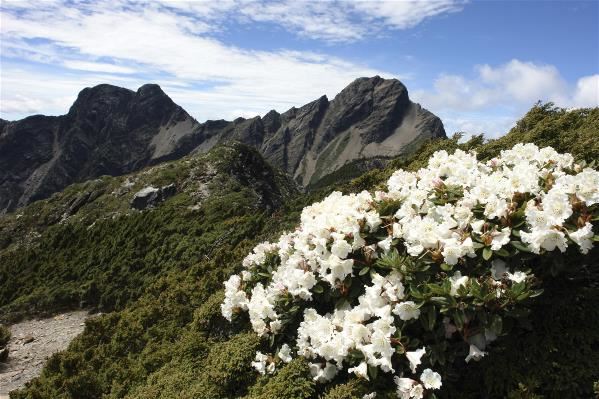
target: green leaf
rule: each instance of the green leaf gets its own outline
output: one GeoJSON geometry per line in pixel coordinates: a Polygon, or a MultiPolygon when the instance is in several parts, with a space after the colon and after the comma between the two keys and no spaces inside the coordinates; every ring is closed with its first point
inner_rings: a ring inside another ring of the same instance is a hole
{"type": "Polygon", "coordinates": [[[414,286],[410,286],[410,294],[413,298],[417,299],[421,299],[424,297],[422,293],[415,287],[414,286]]]}
{"type": "Polygon", "coordinates": [[[522,220],[517,223],[516,223],[512,226],[514,229],[515,230],[524,225],[525,224],[525,220],[522,220]]]}
{"type": "Polygon", "coordinates": [[[442,270],[447,272],[452,270],[453,268],[453,266],[446,263],[442,263],[440,266],[440,267],[442,270]]]}
{"type": "Polygon", "coordinates": [[[370,365],[368,365],[368,374],[372,380],[375,380],[377,378],[378,374],[378,367],[370,365]]]}
{"type": "Polygon", "coordinates": [[[533,290],[531,294],[530,295],[531,299],[532,298],[536,297],[540,295],[544,292],[544,289],[540,289],[536,290],[533,290]]]}
{"type": "Polygon", "coordinates": [[[317,284],[312,288],[312,292],[319,294],[323,293],[324,291],[324,290],[323,286],[317,284]]]}
{"type": "Polygon", "coordinates": [[[504,248],[502,248],[497,251],[494,252],[499,256],[505,257],[509,257],[510,255],[508,251],[504,248]]]}
{"type": "Polygon", "coordinates": [[[530,292],[523,292],[522,294],[518,295],[519,296],[515,299],[518,301],[521,301],[528,298],[530,296],[530,292]]]}
{"type": "Polygon", "coordinates": [[[379,259],[377,261],[375,265],[378,267],[388,269],[399,268],[403,262],[402,258],[396,248],[394,248],[379,259]]]}
{"type": "Polygon", "coordinates": [[[509,243],[521,252],[532,253],[532,252],[525,244],[520,241],[512,241],[509,243]]]}
{"type": "Polygon", "coordinates": [[[361,276],[365,275],[370,271],[370,267],[365,267],[361,269],[359,273],[359,276],[361,276]]]}
{"type": "Polygon", "coordinates": [[[512,287],[512,292],[515,294],[513,295],[518,295],[522,293],[524,290],[526,286],[526,285],[525,281],[514,284],[512,287]]]}
{"type": "Polygon", "coordinates": [[[427,331],[432,331],[434,328],[436,320],[435,306],[429,306],[421,308],[421,314],[420,319],[423,326],[427,331]]]}
{"type": "Polygon", "coordinates": [[[483,259],[488,261],[492,256],[493,254],[493,252],[490,247],[485,247],[483,250],[483,259]]]}
{"type": "Polygon", "coordinates": [[[431,301],[441,305],[447,305],[449,304],[449,300],[447,298],[443,297],[435,296],[436,297],[431,297],[431,301]]]}
{"type": "Polygon", "coordinates": [[[430,283],[432,284],[427,284],[426,286],[432,294],[444,294],[445,292],[445,291],[442,286],[435,284],[434,284],[430,283]]]}
{"type": "Polygon", "coordinates": [[[335,305],[335,308],[341,308],[348,304],[348,302],[346,298],[344,297],[342,297],[338,300],[337,301],[335,305]]]}

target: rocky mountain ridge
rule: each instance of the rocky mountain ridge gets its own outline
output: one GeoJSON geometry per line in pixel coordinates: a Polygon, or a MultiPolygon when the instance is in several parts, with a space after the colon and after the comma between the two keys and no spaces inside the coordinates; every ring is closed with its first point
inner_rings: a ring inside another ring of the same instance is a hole
{"type": "Polygon", "coordinates": [[[160,140],[165,130],[173,132],[192,130],[197,123],[181,107],[176,104],[156,85],[150,84],[140,87],[136,92],[115,86],[103,84],[80,91],[77,99],[66,115],[58,116],[35,115],[15,122],[1,121],[0,130],[0,210],[9,211],[39,199],[43,199],[73,183],[83,181],[103,175],[121,175],[161,161],[180,157],[186,154],[172,150],[157,154],[149,144],[154,140],[160,140]]]}
{"type": "Polygon", "coordinates": [[[258,116],[250,119],[238,118],[233,121],[218,120],[199,123],[166,95],[158,85],[147,84],[134,91],[106,84],[84,89],[66,115],[58,116],[37,115],[13,122],[0,120],[0,212],[10,211],[36,200],[45,198],[71,184],[104,175],[122,175],[167,160],[177,159],[192,152],[207,152],[216,145],[232,141],[238,141],[256,148],[270,163],[288,173],[301,185],[308,186],[354,160],[393,157],[415,149],[420,143],[431,138],[446,137],[441,120],[409,99],[408,91],[400,81],[377,77],[356,79],[332,100],[324,96],[299,108],[293,108],[281,114],[273,110],[262,117],[258,116]]]}

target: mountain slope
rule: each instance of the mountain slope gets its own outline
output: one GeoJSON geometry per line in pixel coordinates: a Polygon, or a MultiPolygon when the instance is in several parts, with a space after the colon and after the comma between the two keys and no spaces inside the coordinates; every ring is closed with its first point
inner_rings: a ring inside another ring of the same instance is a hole
{"type": "Polygon", "coordinates": [[[407,89],[399,80],[387,80],[377,77],[356,79],[330,102],[325,96],[299,108],[293,108],[281,114],[271,111],[264,116],[250,119],[238,118],[231,122],[222,120],[199,123],[177,105],[156,85],[144,85],[135,92],[114,86],[104,85],[83,89],[67,115],[55,117],[38,115],[14,122],[0,121],[0,212],[11,211],[38,199],[42,199],[74,182],[80,182],[103,175],[122,175],[165,160],[177,159],[191,152],[207,152],[216,145],[234,141],[238,141],[258,149],[272,165],[285,171],[299,183],[306,186],[337,170],[347,163],[359,159],[384,159],[411,152],[427,139],[446,136],[440,119],[409,100],[407,89]]]}
{"type": "Polygon", "coordinates": [[[147,285],[176,268],[183,269],[210,258],[229,242],[239,243],[252,235],[251,230],[262,223],[266,215],[281,207],[285,199],[297,192],[295,185],[286,175],[267,164],[256,150],[240,144],[233,143],[214,148],[206,154],[192,156],[156,166],[122,177],[105,177],[70,187],[46,200],[36,202],[0,219],[0,320],[24,315],[80,306],[100,308],[106,310],[121,308],[139,296],[147,285]],[[134,208],[134,199],[153,188],[170,187],[169,194],[142,212],[134,208]]]}
{"type": "MultiPolygon", "coordinates": [[[[89,292],[82,276],[96,276],[108,299],[123,298],[117,310],[87,322],[85,332],[64,352],[50,358],[41,376],[22,390],[13,394],[13,398],[127,398],[131,399],[180,398],[359,398],[376,390],[378,397],[396,397],[394,385],[354,378],[335,380],[328,389],[313,382],[306,362],[298,358],[271,377],[260,377],[250,365],[261,343],[245,322],[233,325],[221,318],[222,280],[241,269],[241,260],[257,242],[273,238],[297,224],[300,209],[336,189],[351,192],[376,189],[397,168],[416,170],[437,150],[476,150],[482,159],[489,159],[518,142],[533,142],[540,146],[553,145],[559,152],[571,152],[577,160],[591,161],[599,157],[598,131],[599,109],[567,111],[541,105],[532,109],[507,136],[486,143],[480,136],[461,144],[457,138],[428,142],[412,156],[391,161],[384,169],[372,170],[344,186],[329,186],[320,192],[283,195],[283,204],[270,212],[256,206],[258,196],[246,203],[248,186],[240,178],[223,185],[223,192],[200,203],[202,210],[187,209],[199,204],[188,196],[199,190],[204,174],[187,173],[186,162],[194,163],[195,156],[148,169],[135,175],[141,180],[122,197],[105,195],[86,205],[61,223],[52,215],[62,215],[74,198],[106,180],[113,182],[105,188],[111,192],[128,185],[127,177],[108,179],[73,186],[48,200],[33,203],[17,214],[0,216],[0,239],[24,233],[0,251],[12,265],[6,272],[32,267],[23,273],[21,283],[28,284],[0,312],[33,309],[30,292],[46,293],[48,271],[67,261],[72,263],[56,272],[76,299],[66,306],[78,307],[79,294],[89,292]],[[198,184],[150,210],[123,215],[135,191],[149,184],[160,186],[187,180],[198,184]],[[44,270],[34,274],[41,264],[29,265],[45,249],[44,270]],[[156,280],[139,277],[160,273],[156,280]],[[49,228],[43,220],[53,221],[49,228]],[[121,212],[113,220],[113,212],[121,212]]],[[[440,398],[536,398],[593,398],[593,383],[599,375],[599,336],[599,264],[596,249],[587,268],[575,263],[567,274],[554,277],[548,272],[543,276],[546,293],[536,298],[529,323],[504,328],[516,328],[489,350],[493,352],[474,366],[459,362],[449,365],[440,398]]],[[[236,151],[213,149],[211,163],[225,157],[220,171],[235,170],[236,151]]],[[[50,313],[61,307],[61,295],[54,295],[43,305],[50,313]]],[[[6,285],[5,277],[0,273],[0,294],[15,289],[6,285]]],[[[262,176],[249,167],[247,175],[262,176]]]]}

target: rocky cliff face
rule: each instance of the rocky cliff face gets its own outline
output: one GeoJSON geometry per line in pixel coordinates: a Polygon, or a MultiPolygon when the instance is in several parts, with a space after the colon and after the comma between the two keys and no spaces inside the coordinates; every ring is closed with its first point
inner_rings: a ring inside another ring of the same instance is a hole
{"type": "Polygon", "coordinates": [[[183,135],[192,133],[198,123],[177,105],[156,85],[145,85],[134,91],[109,85],[100,85],[82,90],[67,115],[57,117],[38,115],[13,122],[1,121],[0,130],[0,211],[12,210],[35,200],[45,198],[72,183],[82,181],[102,175],[121,175],[139,169],[149,164],[182,156],[189,152],[192,148],[181,148],[184,144],[183,135]]]}
{"type": "Polygon", "coordinates": [[[349,161],[364,158],[390,157],[402,154],[409,145],[430,138],[445,137],[445,133],[441,120],[431,113],[410,101],[407,90],[403,84],[397,80],[386,80],[379,77],[358,79],[348,86],[331,101],[324,97],[298,109],[289,110],[280,116],[282,123],[275,133],[262,143],[261,150],[267,159],[288,172],[299,182],[304,185],[310,184],[338,169],[349,161]]]}
{"type": "Polygon", "coordinates": [[[137,92],[109,85],[83,89],[67,115],[57,117],[33,116],[14,122],[0,121],[0,211],[9,211],[35,200],[44,198],[70,184],[103,175],[121,175],[164,160],[178,158],[191,152],[206,152],[216,145],[231,141],[239,141],[258,149],[270,163],[288,173],[299,183],[305,186],[312,184],[353,160],[392,157],[415,149],[420,142],[430,138],[445,137],[442,121],[433,114],[410,101],[406,87],[397,80],[387,80],[377,77],[357,79],[331,100],[324,96],[299,108],[293,108],[281,114],[273,110],[263,116],[250,119],[239,118],[233,121],[210,121],[200,124],[175,103],[156,85],[144,85],[137,92]]]}

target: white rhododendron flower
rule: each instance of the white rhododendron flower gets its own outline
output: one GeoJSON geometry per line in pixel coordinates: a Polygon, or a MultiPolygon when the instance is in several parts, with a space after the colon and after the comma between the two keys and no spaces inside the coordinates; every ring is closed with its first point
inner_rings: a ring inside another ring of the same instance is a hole
{"type": "Polygon", "coordinates": [[[275,369],[274,363],[270,362],[268,356],[258,351],[255,357],[255,361],[250,364],[261,374],[268,374],[266,373],[272,374],[275,369]]]}
{"type": "Polygon", "coordinates": [[[507,273],[507,275],[508,279],[516,283],[519,283],[523,281],[528,277],[527,274],[521,271],[517,271],[514,273],[507,273]]]}
{"type": "Polygon", "coordinates": [[[417,366],[421,364],[421,359],[425,354],[426,353],[425,348],[422,348],[415,351],[406,352],[406,356],[410,363],[410,368],[413,374],[414,372],[415,374],[417,366]]]}
{"type": "Polygon", "coordinates": [[[440,374],[428,368],[421,373],[420,379],[422,383],[426,389],[440,389],[442,385],[441,378],[440,374]]]}
{"type": "Polygon", "coordinates": [[[420,315],[420,311],[416,305],[413,301],[406,301],[397,304],[394,309],[393,313],[399,316],[401,320],[408,321],[406,320],[417,319],[420,315]]]}
{"type": "Polygon", "coordinates": [[[486,355],[486,352],[481,351],[477,346],[471,344],[469,348],[469,353],[465,360],[467,363],[471,360],[479,361],[477,360],[479,360],[486,355]]]}
{"type": "Polygon", "coordinates": [[[331,363],[327,362],[323,365],[319,363],[310,363],[309,365],[312,378],[313,377],[314,381],[322,383],[327,382],[333,379],[337,373],[337,368],[331,363]]]}
{"type": "Polygon", "coordinates": [[[580,247],[580,253],[587,254],[593,245],[592,241],[593,233],[592,229],[593,227],[588,221],[583,227],[573,232],[568,233],[569,238],[574,242],[580,247]]]}
{"type": "Polygon", "coordinates": [[[403,399],[423,399],[423,387],[415,380],[409,378],[405,378],[396,376],[394,380],[397,386],[396,391],[398,398],[403,399]]]}
{"type": "Polygon", "coordinates": [[[501,326],[508,309],[515,309],[543,291],[538,288],[543,279],[536,276],[556,252],[583,256],[594,250],[599,212],[599,171],[574,164],[573,156],[530,144],[518,144],[488,161],[478,162],[475,153],[456,150],[452,155],[446,151],[435,151],[424,168],[414,171],[396,170],[387,181],[387,191],[346,194],[334,192],[322,200],[304,208],[297,229],[280,236],[277,241],[260,243],[243,259],[241,272],[225,281],[221,313],[229,321],[235,321],[239,314],[247,313],[252,330],[270,343],[270,354],[258,352],[252,365],[260,374],[272,374],[298,355],[308,359],[312,378],[319,383],[331,382],[340,371],[368,380],[393,373],[399,399],[419,399],[442,386],[440,374],[430,369],[440,347],[450,350],[469,350],[466,362],[481,359],[487,346],[502,334],[501,326]],[[418,380],[403,377],[407,372],[415,375],[419,366],[424,368],[418,380]]]}
{"type": "Polygon", "coordinates": [[[225,281],[225,302],[221,306],[222,314],[227,320],[231,321],[232,315],[234,310],[237,309],[246,310],[248,307],[248,299],[245,293],[240,290],[241,278],[237,275],[232,275],[226,283],[225,281]]]}
{"type": "Polygon", "coordinates": [[[291,349],[287,344],[283,344],[277,355],[284,363],[287,363],[291,362],[292,358],[291,353],[291,349]]]}
{"type": "Polygon", "coordinates": [[[449,280],[451,284],[451,295],[453,296],[457,296],[458,294],[458,289],[461,287],[466,285],[469,279],[468,276],[462,276],[461,271],[456,271],[453,276],[449,278],[449,280]]]}
{"type": "Polygon", "coordinates": [[[351,368],[348,369],[348,373],[353,373],[359,377],[369,380],[368,374],[367,371],[367,366],[366,362],[361,362],[358,366],[351,368]]]}
{"type": "Polygon", "coordinates": [[[510,239],[511,231],[509,228],[505,228],[500,231],[495,231],[491,233],[492,238],[491,247],[492,251],[497,251],[505,245],[509,243],[510,239]]]}

